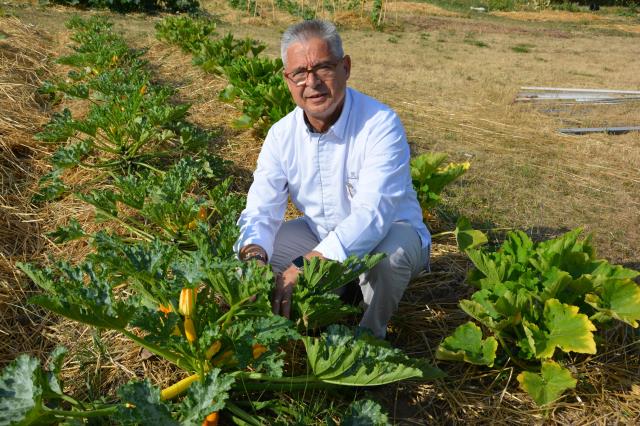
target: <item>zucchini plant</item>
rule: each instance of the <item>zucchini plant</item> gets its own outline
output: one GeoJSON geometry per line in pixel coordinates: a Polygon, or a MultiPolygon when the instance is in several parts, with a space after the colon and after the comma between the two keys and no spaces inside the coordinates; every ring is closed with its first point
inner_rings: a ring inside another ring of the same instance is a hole
{"type": "Polygon", "coordinates": [[[341,263],[335,262],[322,262],[317,258],[305,259],[303,269],[293,293],[292,306],[292,319],[300,330],[318,329],[335,323],[347,316],[361,311],[357,307],[343,304],[335,291],[340,288],[357,279],[361,273],[372,268],[385,257],[383,253],[370,256],[366,256],[361,260],[356,257],[350,257],[341,263]]]}
{"type": "Polygon", "coordinates": [[[111,32],[111,24],[103,19],[94,18],[84,21],[74,18],[68,26],[77,31],[72,38],[79,44],[74,47],[75,53],[62,58],[58,61],[78,68],[69,72],[67,80],[47,83],[41,90],[58,99],[63,96],[84,99],[91,105],[88,112],[83,118],[75,118],[67,108],[54,115],[52,119],[36,137],[40,141],[61,146],[51,157],[52,171],[41,180],[41,190],[34,198],[38,202],[62,196],[67,190],[63,180],[64,170],[79,167],[99,172],[98,178],[114,171],[126,174],[135,173],[145,169],[158,171],[157,167],[181,152],[197,152],[206,146],[216,134],[200,130],[185,121],[190,105],[172,103],[173,89],[153,84],[149,74],[144,70],[145,63],[139,59],[140,53],[130,50],[122,39],[111,32]]]}
{"type": "Polygon", "coordinates": [[[179,45],[194,55],[194,64],[200,66],[207,72],[224,75],[230,84],[220,93],[220,99],[229,102],[239,101],[243,115],[233,123],[239,128],[253,128],[259,136],[264,137],[270,126],[291,111],[295,105],[290,95],[282,74],[283,65],[281,59],[270,59],[258,57],[266,45],[251,39],[237,40],[230,34],[216,41],[201,35],[204,31],[201,23],[184,18],[167,18],[156,25],[157,38],[179,45]]]}
{"type": "Polygon", "coordinates": [[[216,23],[205,19],[195,19],[188,16],[170,16],[157,23],[155,26],[157,39],[180,46],[186,52],[194,53],[198,51],[203,43],[208,40],[210,36],[215,36],[216,23]]]}
{"type": "Polygon", "coordinates": [[[451,163],[443,165],[448,155],[442,153],[424,153],[411,159],[410,163],[412,182],[425,218],[429,217],[430,211],[441,201],[440,194],[445,186],[459,177],[469,169],[470,165],[468,162],[460,163],[451,163]]]}
{"type": "Polygon", "coordinates": [[[224,67],[224,72],[230,83],[219,96],[221,100],[231,102],[238,98],[241,102],[243,115],[233,123],[240,128],[253,126],[259,135],[264,136],[273,123],[281,119],[293,109],[295,105],[290,95],[282,73],[283,65],[281,59],[250,58],[242,57],[230,65],[224,67]]]}
{"type": "Polygon", "coordinates": [[[295,0],[275,0],[275,6],[282,10],[287,12],[292,15],[306,20],[315,19],[316,17],[316,8],[311,3],[307,3],[306,8],[304,6],[304,1],[302,6],[295,0]]]}
{"type": "MultiPolygon", "coordinates": [[[[114,226],[121,228],[137,238],[147,241],[157,238],[173,243],[183,250],[193,246],[185,237],[187,233],[202,230],[212,236],[227,253],[231,253],[235,234],[234,219],[242,209],[244,198],[229,191],[230,179],[222,180],[224,170],[221,159],[210,155],[209,158],[193,159],[182,159],[162,174],[148,173],[144,175],[113,176],[111,187],[90,190],[83,193],[75,193],[78,198],[95,207],[97,221],[110,223],[114,226]]],[[[91,237],[82,230],[77,222],[71,221],[69,225],[61,227],[48,235],[57,243],[63,243],[83,237],[91,237]]]]}
{"type": "Polygon", "coordinates": [[[166,10],[172,12],[194,12],[198,10],[199,6],[198,0],[51,0],[52,2],[61,4],[86,8],[105,8],[122,13],[138,11],[147,12],[157,10],[166,10]]]}
{"type": "Polygon", "coordinates": [[[557,399],[567,390],[576,387],[577,381],[566,364],[570,363],[565,353],[596,354],[596,324],[604,326],[616,320],[636,328],[640,319],[640,286],[633,281],[640,273],[597,258],[590,237],[580,238],[581,230],[577,229],[556,238],[535,244],[523,231],[510,232],[501,247],[495,251],[468,246],[465,251],[476,267],[467,275],[467,281],[478,289],[470,298],[460,301],[460,308],[476,321],[461,325],[439,345],[436,355],[439,359],[460,361],[489,366],[503,362],[505,356],[523,370],[518,377],[519,385],[540,405],[549,404],[557,399]],[[498,347],[504,352],[504,357],[498,354],[498,347]]]}

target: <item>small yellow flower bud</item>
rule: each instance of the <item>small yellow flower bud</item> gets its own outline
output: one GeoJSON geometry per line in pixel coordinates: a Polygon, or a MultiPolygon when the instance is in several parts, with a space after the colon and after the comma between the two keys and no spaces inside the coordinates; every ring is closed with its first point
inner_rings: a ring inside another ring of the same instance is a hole
{"type": "Polygon", "coordinates": [[[192,316],[195,312],[196,297],[197,295],[196,289],[192,288],[183,288],[180,295],[179,302],[179,313],[188,318],[192,316]]]}
{"type": "Polygon", "coordinates": [[[192,319],[188,317],[187,317],[184,322],[185,335],[189,343],[194,343],[197,338],[197,337],[194,324],[192,319]]]}
{"type": "Polygon", "coordinates": [[[216,341],[210,346],[205,355],[206,359],[210,359],[220,351],[222,344],[220,340],[216,341]]]}

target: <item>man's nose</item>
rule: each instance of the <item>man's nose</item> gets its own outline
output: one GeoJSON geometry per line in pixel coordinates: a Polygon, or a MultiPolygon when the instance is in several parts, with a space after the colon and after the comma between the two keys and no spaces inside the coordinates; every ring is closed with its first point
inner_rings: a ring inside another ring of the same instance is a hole
{"type": "Polygon", "coordinates": [[[314,71],[309,71],[306,76],[305,85],[312,88],[316,87],[321,81],[316,75],[314,71]]]}

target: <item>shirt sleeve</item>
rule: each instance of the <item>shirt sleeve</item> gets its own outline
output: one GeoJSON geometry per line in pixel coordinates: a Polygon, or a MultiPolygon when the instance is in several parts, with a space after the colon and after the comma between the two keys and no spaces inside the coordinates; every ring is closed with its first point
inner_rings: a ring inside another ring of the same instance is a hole
{"type": "Polygon", "coordinates": [[[381,123],[373,127],[367,139],[367,149],[352,201],[350,214],[337,225],[314,249],[328,258],[342,261],[352,254],[360,257],[372,251],[387,234],[396,215],[396,207],[401,199],[406,196],[407,186],[410,181],[410,153],[403,127],[395,113],[390,112],[385,118],[386,125],[381,123]]]}
{"type": "Polygon", "coordinates": [[[277,137],[273,130],[268,133],[260,153],[254,175],[254,179],[247,196],[247,204],[240,216],[237,223],[240,229],[240,235],[233,247],[237,254],[241,248],[249,244],[256,244],[264,248],[269,259],[272,259],[275,235],[283,220],[287,205],[288,189],[286,176],[282,169],[277,150],[277,137]]]}

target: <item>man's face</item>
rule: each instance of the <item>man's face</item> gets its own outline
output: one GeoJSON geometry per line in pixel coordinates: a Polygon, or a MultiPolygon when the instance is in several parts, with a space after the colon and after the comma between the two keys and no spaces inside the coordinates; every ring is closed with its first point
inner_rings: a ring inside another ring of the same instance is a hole
{"type": "Polygon", "coordinates": [[[326,41],[319,38],[313,38],[309,40],[291,44],[287,50],[287,64],[284,72],[288,75],[296,71],[304,70],[323,65],[335,65],[335,78],[322,80],[313,73],[309,73],[305,82],[298,86],[286,77],[287,83],[295,103],[304,110],[310,122],[328,120],[342,104],[345,94],[347,81],[350,74],[350,59],[347,55],[342,59],[333,56],[326,41]]]}

